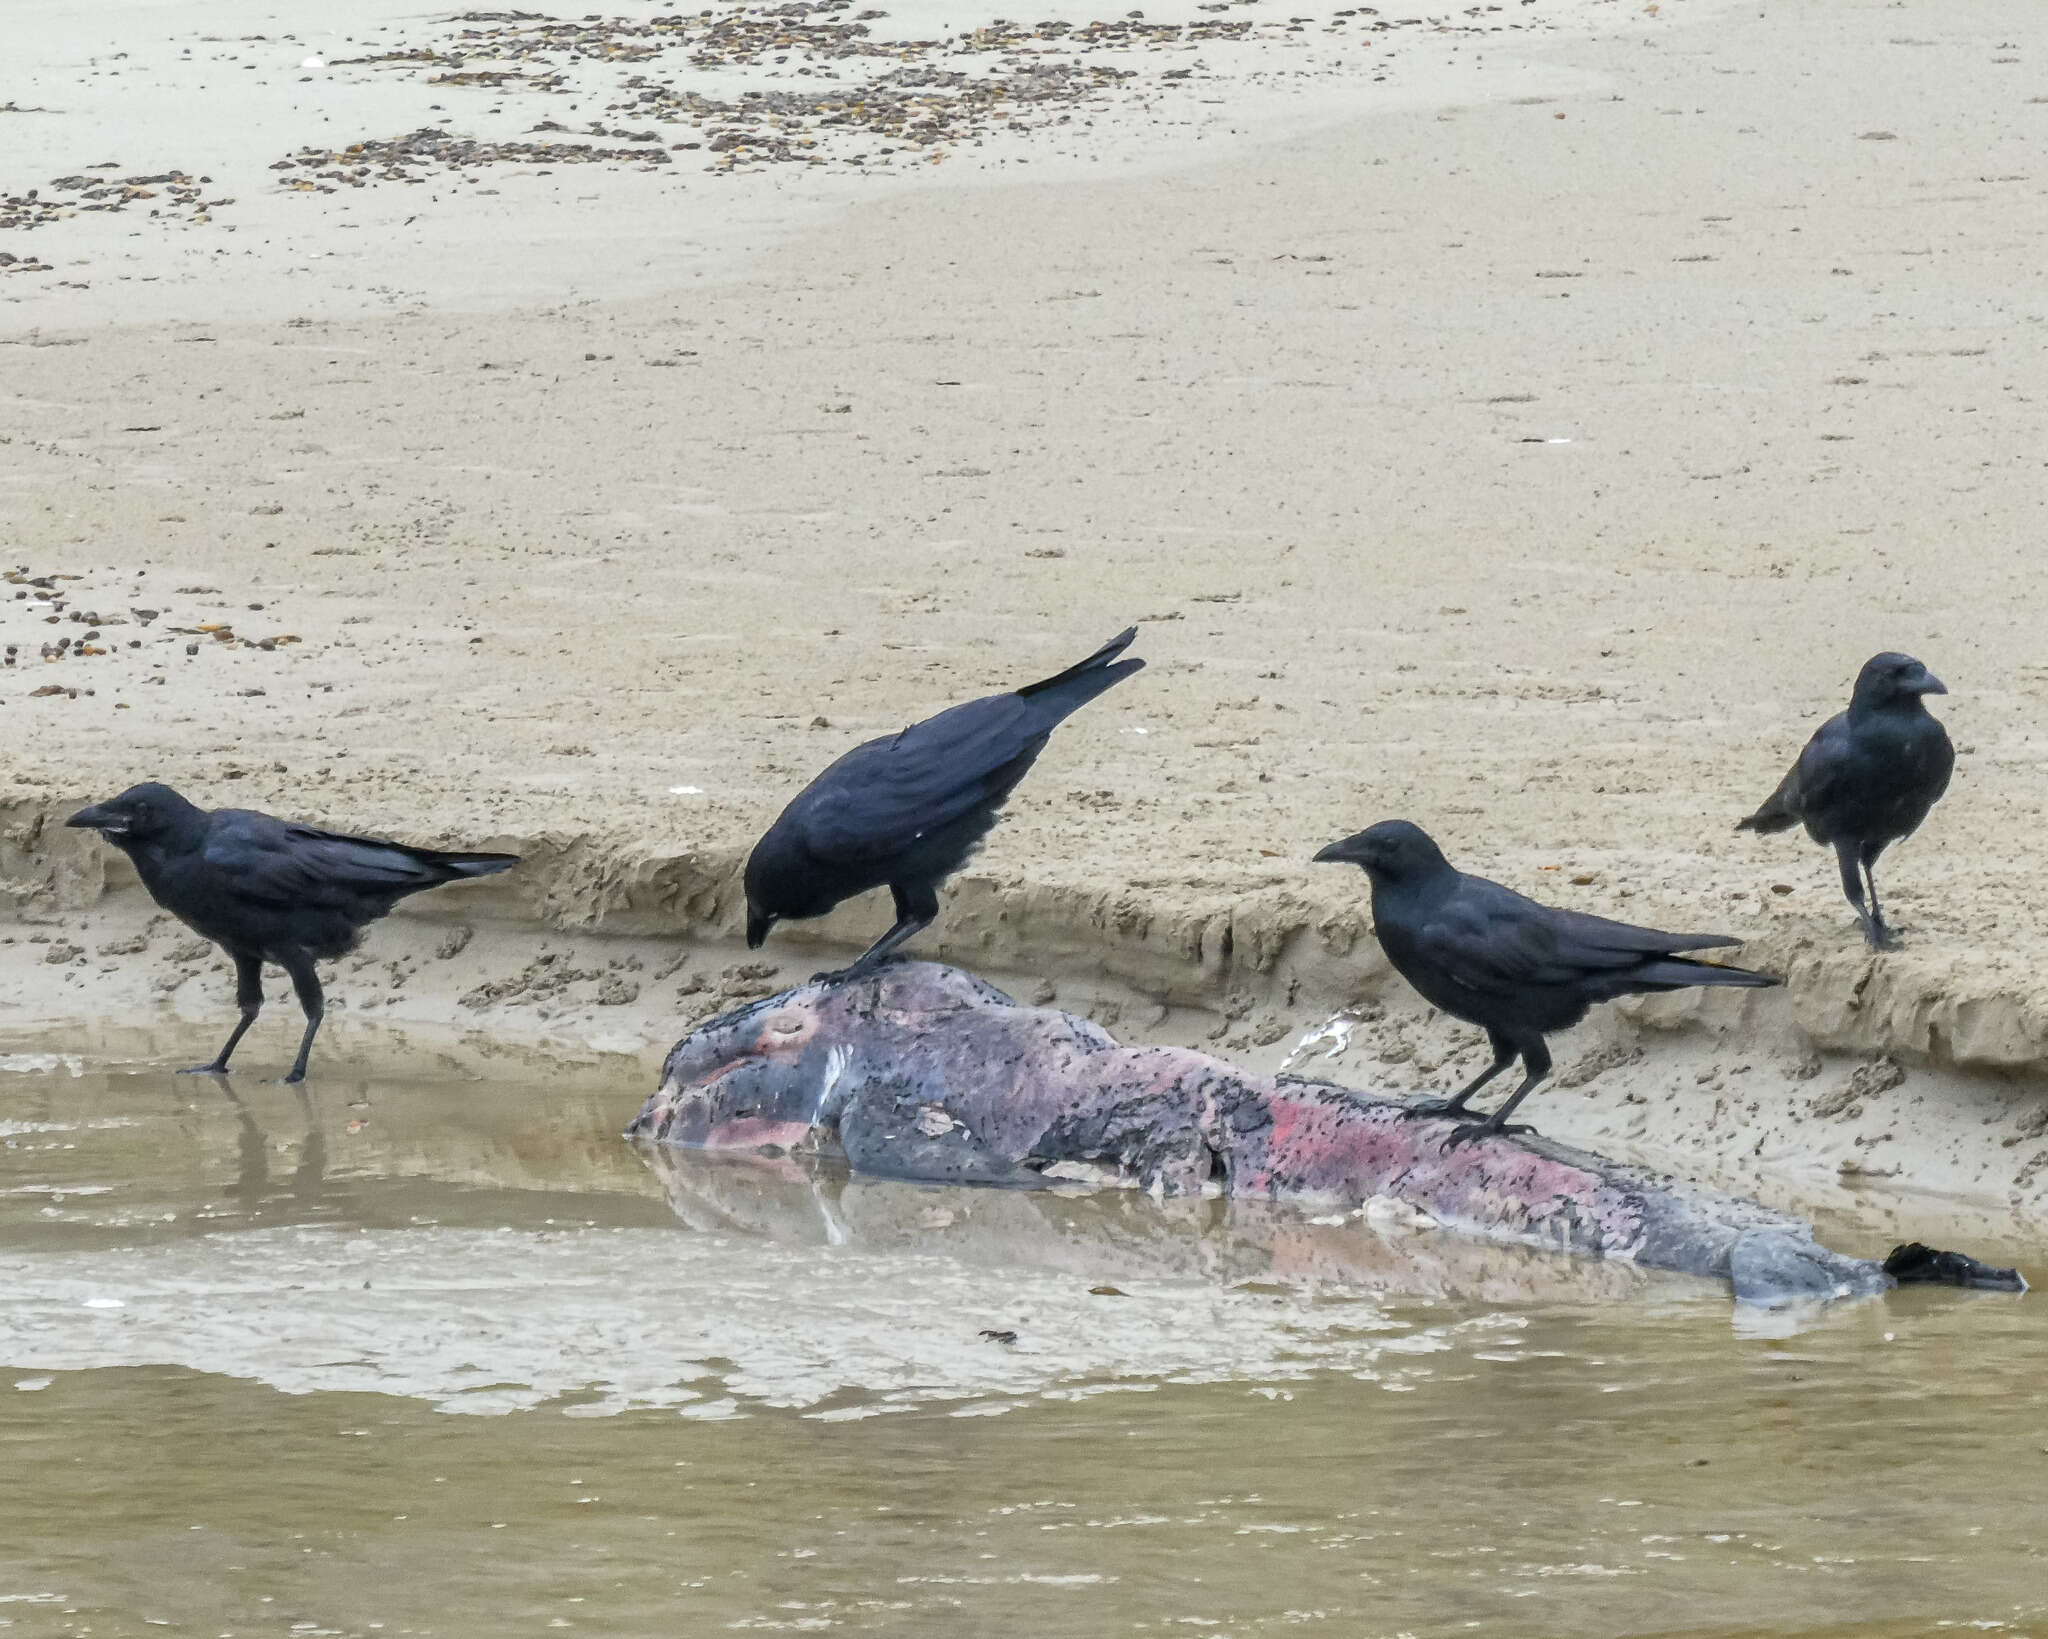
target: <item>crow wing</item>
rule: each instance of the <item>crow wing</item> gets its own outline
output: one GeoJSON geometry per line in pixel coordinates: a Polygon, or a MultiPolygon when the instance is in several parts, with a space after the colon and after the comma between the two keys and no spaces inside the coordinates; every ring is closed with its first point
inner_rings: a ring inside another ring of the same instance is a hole
{"type": "Polygon", "coordinates": [[[906,849],[923,835],[1004,800],[1043,748],[1060,716],[1012,692],[965,703],[890,736],[863,743],[833,763],[798,799],[795,818],[805,849],[822,862],[853,864],[882,859],[906,849]]]}
{"type": "Polygon", "coordinates": [[[1739,823],[1737,828],[1755,830],[1766,834],[1785,830],[1815,813],[1824,812],[1838,797],[1855,762],[1849,721],[1845,712],[1827,720],[1814,733],[1773,794],[1755,813],[1739,823]]]}
{"type": "Polygon", "coordinates": [[[1848,794],[1846,788],[1856,772],[1858,761],[1852,728],[1845,713],[1824,723],[1805,745],[1789,778],[1795,782],[1799,817],[1826,811],[1833,802],[1848,794]]]}
{"type": "Polygon", "coordinates": [[[228,810],[214,814],[202,852],[204,862],[228,877],[237,896],[282,908],[317,907],[348,911],[370,904],[385,905],[408,893],[462,876],[488,874],[514,862],[512,856],[448,854],[372,839],[322,831],[253,812],[228,810]]]}
{"type": "Polygon", "coordinates": [[[1117,659],[1137,635],[1132,626],[1080,662],[1022,689],[966,702],[891,735],[862,744],[838,759],[792,802],[773,830],[789,824],[810,855],[821,863],[862,867],[890,859],[932,832],[982,813],[990,816],[1016,786],[1064,717],[1145,665],[1141,659],[1117,659]]]}
{"type": "Polygon", "coordinates": [[[1415,949],[1455,988],[1480,1001],[1508,1002],[1535,989],[1584,988],[1601,995],[1613,981],[1639,978],[1653,982],[1692,968],[1692,964],[1667,964],[1661,960],[1682,951],[1733,946],[1740,942],[1727,936],[1676,934],[1633,926],[1582,913],[1546,907],[1491,881],[1468,877],[1433,912],[1418,931],[1415,949]]]}

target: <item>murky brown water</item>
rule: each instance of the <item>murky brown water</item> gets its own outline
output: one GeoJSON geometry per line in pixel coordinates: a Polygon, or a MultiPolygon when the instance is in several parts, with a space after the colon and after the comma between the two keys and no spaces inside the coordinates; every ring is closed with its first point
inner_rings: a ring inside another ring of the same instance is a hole
{"type": "Polygon", "coordinates": [[[312,1092],[15,1060],[0,1060],[0,1624],[16,1634],[404,1634],[874,1632],[908,1635],[1915,1634],[1954,1630],[2048,1634],[2048,1311],[2039,1300],[1906,1292],[1775,1338],[1717,1291],[1624,1269],[1212,1204],[908,1189],[769,1166],[644,1159],[615,1138],[642,1092],[319,1082],[312,1092]]]}

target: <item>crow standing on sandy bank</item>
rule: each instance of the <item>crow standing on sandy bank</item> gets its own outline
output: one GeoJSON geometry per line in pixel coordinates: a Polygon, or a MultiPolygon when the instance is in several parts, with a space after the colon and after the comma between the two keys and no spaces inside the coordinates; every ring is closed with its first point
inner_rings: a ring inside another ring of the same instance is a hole
{"type": "Polygon", "coordinates": [[[1048,742],[1051,732],[1068,715],[1144,665],[1141,659],[1116,660],[1137,636],[1133,626],[1075,666],[1020,689],[964,703],[896,733],[861,744],[838,759],[792,800],[756,845],[745,868],[749,948],[758,948],[776,920],[817,917],[857,894],[886,885],[893,895],[896,923],[850,966],[820,979],[845,979],[867,974],[938,915],[938,886],[964,863],[994,824],[998,811],[1048,742]]]}
{"type": "Polygon", "coordinates": [[[450,853],[318,830],[245,809],[202,810],[165,785],[146,782],[71,816],[69,826],[96,830],[128,855],[154,900],[196,932],[222,946],[235,961],[240,1020],[215,1058],[192,1073],[226,1073],[231,1055],[262,1009],[262,964],[272,961],[289,975],[308,1022],[288,1082],[301,1082],[325,1003],[314,960],[337,958],[355,947],[363,927],[388,913],[403,896],[450,881],[494,874],[517,863],[517,855],[486,853],[450,853]]]}
{"type": "Polygon", "coordinates": [[[1893,949],[1899,941],[1883,919],[1871,868],[1886,846],[1914,832],[1949,785],[1954,763],[1954,748],[1942,723],[1926,710],[1925,695],[1947,693],[1946,687],[1917,660],[1899,653],[1879,653],[1864,664],[1856,681],[1849,707],[1818,728],[1772,796],[1736,828],[1774,834],[1802,822],[1814,841],[1835,847],[1844,891],[1872,949],[1893,949]]]}
{"type": "Polygon", "coordinates": [[[1414,824],[1394,819],[1320,849],[1315,861],[1356,863],[1371,877],[1375,932],[1393,967],[1433,1006],[1486,1030],[1495,1056],[1489,1067],[1451,1098],[1412,1105],[1415,1115],[1464,1114],[1469,1099],[1520,1056],[1526,1079],[1490,1118],[1458,1127],[1452,1145],[1486,1133],[1530,1130],[1506,1125],[1507,1118],[1552,1067],[1543,1036],[1579,1023],[1594,1003],[1624,996],[1702,986],[1765,987],[1780,981],[1755,972],[1690,960],[1679,952],[1738,945],[1728,936],[1665,933],[1542,905],[1490,880],[1464,875],[1451,866],[1431,838],[1414,824]]]}

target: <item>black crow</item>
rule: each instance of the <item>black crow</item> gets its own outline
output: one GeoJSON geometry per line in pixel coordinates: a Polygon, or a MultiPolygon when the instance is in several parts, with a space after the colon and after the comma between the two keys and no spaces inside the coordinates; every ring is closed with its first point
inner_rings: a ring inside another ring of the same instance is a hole
{"type": "Polygon", "coordinates": [[[145,783],[72,815],[69,826],[96,830],[128,855],[153,899],[194,931],[222,946],[235,961],[240,1020],[214,1059],[190,1073],[226,1073],[230,1056],[263,1007],[262,965],[269,960],[288,974],[308,1022],[288,1082],[301,1082],[325,1004],[314,960],[336,958],[356,947],[362,927],[390,912],[401,897],[444,882],[494,874],[518,862],[514,854],[450,853],[318,830],[245,809],[202,810],[163,784],[145,783]]]}
{"type": "Polygon", "coordinates": [[[1489,1067],[1451,1098],[1411,1105],[1417,1115],[1464,1114],[1468,1100],[1520,1056],[1526,1079],[1490,1118],[1458,1127],[1452,1145],[1484,1133],[1530,1129],[1506,1126],[1507,1117],[1552,1069],[1544,1035],[1578,1024],[1594,1002],[1703,985],[1765,987],[1781,981],[1759,973],[1690,960],[1678,952],[1738,945],[1728,936],[1666,933],[1543,906],[1497,883],[1457,872],[1423,830],[1404,820],[1383,821],[1317,852],[1315,861],[1358,863],[1371,879],[1375,932],[1393,967],[1433,1006],[1486,1030],[1495,1057],[1489,1067]]]}
{"type": "Polygon", "coordinates": [[[1844,891],[1872,948],[1894,948],[1898,941],[1883,919],[1871,868],[1886,846],[1914,832],[1949,785],[1954,762],[1953,746],[1941,722],[1926,710],[1924,696],[1948,691],[1919,661],[1899,653],[1880,653],[1862,666],[1847,710],[1829,719],[1816,731],[1774,793],[1754,814],[1738,822],[1737,828],[1775,834],[1801,822],[1815,841],[1835,848],[1844,891]]]}
{"type": "Polygon", "coordinates": [[[893,893],[895,924],[849,967],[818,979],[848,979],[869,972],[938,915],[937,887],[964,863],[992,827],[1001,806],[1046,745],[1053,729],[1073,711],[1145,665],[1142,659],[1115,660],[1137,635],[1133,626],[1083,661],[1043,681],[953,707],[896,734],[865,742],[840,757],[793,799],[759,841],[746,864],[747,944],[758,949],[776,920],[820,917],[845,900],[885,884],[893,893]]]}

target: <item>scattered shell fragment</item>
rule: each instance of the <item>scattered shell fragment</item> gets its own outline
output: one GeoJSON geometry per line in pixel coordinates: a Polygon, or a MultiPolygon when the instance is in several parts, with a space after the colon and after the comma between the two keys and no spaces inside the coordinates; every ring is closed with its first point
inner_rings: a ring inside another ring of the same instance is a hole
{"type": "Polygon", "coordinates": [[[1358,1215],[1376,1230],[1403,1229],[1424,1230],[1436,1227],[1436,1220],[1406,1202],[1392,1197],[1376,1195],[1368,1199],[1358,1210],[1358,1215]]]}

